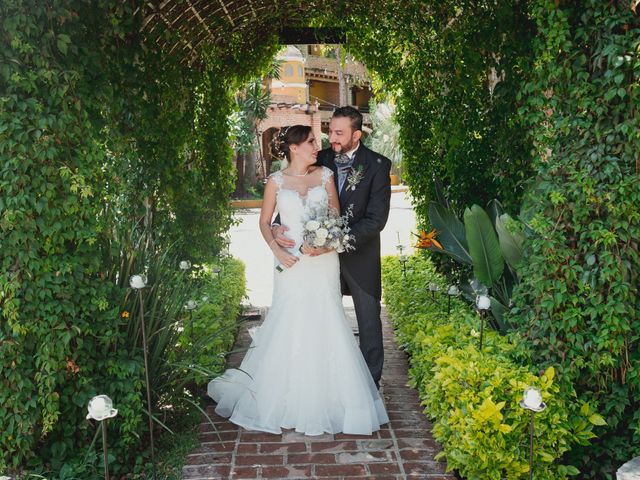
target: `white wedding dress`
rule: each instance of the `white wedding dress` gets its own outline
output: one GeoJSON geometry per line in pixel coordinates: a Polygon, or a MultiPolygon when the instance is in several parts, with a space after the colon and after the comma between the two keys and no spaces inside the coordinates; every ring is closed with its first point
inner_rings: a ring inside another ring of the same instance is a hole
{"type": "MultiPolygon", "coordinates": [[[[383,402],[377,390],[345,316],[340,291],[338,253],[332,252],[314,257],[302,255],[293,267],[275,273],[272,305],[262,325],[251,332],[252,343],[238,369],[230,369],[208,384],[208,394],[217,402],[216,413],[245,428],[279,434],[283,428],[310,435],[339,432],[368,435],[389,421],[383,402]]],[[[297,251],[302,242],[303,223],[310,208],[327,206],[328,195],[324,186],[332,174],[331,170],[324,167],[322,184],[310,188],[305,196],[285,186],[283,173],[279,172],[272,175],[278,187],[277,206],[282,224],[290,228],[287,234],[298,242],[291,252],[297,251]]]]}

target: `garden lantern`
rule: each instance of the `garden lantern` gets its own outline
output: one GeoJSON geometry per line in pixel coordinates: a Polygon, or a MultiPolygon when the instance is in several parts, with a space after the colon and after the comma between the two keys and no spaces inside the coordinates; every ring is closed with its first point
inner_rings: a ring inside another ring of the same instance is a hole
{"type": "Polygon", "coordinates": [[[406,268],[407,256],[405,255],[400,255],[399,260],[402,265],[403,277],[405,280],[406,278],[406,268]]]}
{"type": "Polygon", "coordinates": [[[490,309],[491,304],[490,303],[490,298],[486,295],[479,295],[476,299],[476,306],[480,316],[481,320],[479,348],[482,352],[483,344],[484,318],[486,314],[486,311],[490,309]]]}
{"type": "Polygon", "coordinates": [[[189,332],[193,332],[192,325],[193,319],[192,314],[193,316],[193,310],[197,309],[198,303],[194,300],[188,300],[184,305],[185,310],[187,310],[189,314],[189,332]]]}
{"type": "Polygon", "coordinates": [[[455,285],[450,285],[447,291],[448,300],[447,309],[447,314],[450,315],[451,302],[451,298],[458,295],[459,293],[459,288],[455,285]]]}
{"type": "Polygon", "coordinates": [[[428,288],[432,295],[432,299],[435,300],[435,297],[436,293],[440,291],[440,289],[439,285],[433,282],[431,282],[428,284],[428,288]]]}

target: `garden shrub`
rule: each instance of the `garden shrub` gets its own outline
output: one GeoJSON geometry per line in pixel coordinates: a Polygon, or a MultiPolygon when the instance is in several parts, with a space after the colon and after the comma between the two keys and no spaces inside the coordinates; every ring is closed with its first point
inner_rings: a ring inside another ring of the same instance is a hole
{"type": "Polygon", "coordinates": [[[537,386],[549,408],[536,416],[535,478],[557,480],[579,472],[575,467],[562,462],[563,454],[576,444],[587,444],[594,435],[593,427],[604,422],[592,406],[568,391],[562,391],[555,380],[552,366],[540,375],[532,373],[532,366],[519,364],[514,360],[520,348],[517,336],[502,336],[494,331],[486,331],[482,351],[478,350],[479,318],[459,299],[453,299],[451,313],[447,316],[446,294],[435,299],[425,287],[432,281],[445,288],[443,277],[436,272],[431,261],[422,254],[409,257],[404,278],[397,257],[383,258],[383,282],[385,303],[395,327],[398,340],[410,354],[410,383],[418,389],[426,413],[434,419],[433,434],[442,445],[449,469],[456,469],[467,479],[511,479],[528,478],[529,470],[528,443],[529,413],[519,406],[525,387],[537,386]]]}

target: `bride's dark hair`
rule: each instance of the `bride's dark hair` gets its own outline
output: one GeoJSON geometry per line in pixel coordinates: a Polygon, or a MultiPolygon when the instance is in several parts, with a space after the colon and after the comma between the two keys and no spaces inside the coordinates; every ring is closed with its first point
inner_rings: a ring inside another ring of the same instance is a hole
{"type": "Polygon", "coordinates": [[[310,126],[300,125],[294,125],[292,126],[283,127],[273,140],[276,151],[279,157],[286,157],[287,161],[290,161],[290,145],[298,145],[307,140],[312,130],[310,126]]]}

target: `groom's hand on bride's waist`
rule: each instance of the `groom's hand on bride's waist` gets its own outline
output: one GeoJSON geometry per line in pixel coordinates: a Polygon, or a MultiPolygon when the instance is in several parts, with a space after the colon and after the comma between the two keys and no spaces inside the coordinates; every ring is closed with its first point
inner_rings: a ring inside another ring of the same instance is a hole
{"type": "Polygon", "coordinates": [[[272,228],[272,233],[275,239],[277,244],[283,248],[288,249],[295,247],[296,242],[290,238],[285,235],[285,232],[288,231],[288,227],[279,225],[273,225],[272,228]]]}
{"type": "Polygon", "coordinates": [[[305,241],[302,246],[300,248],[300,252],[306,255],[313,256],[317,256],[326,253],[330,251],[330,249],[323,247],[313,247],[309,246],[305,241]]]}

